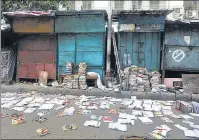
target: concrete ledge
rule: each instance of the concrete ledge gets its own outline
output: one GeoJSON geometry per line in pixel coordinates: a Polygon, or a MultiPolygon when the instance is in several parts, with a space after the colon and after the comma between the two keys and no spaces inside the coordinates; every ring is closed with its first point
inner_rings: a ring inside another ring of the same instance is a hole
{"type": "Polygon", "coordinates": [[[169,92],[161,92],[157,93],[147,92],[148,93],[142,92],[136,92],[126,91],[122,91],[119,93],[112,91],[105,91],[98,89],[95,88],[90,90],[91,89],[83,90],[75,89],[71,89],[57,88],[51,87],[43,88],[45,87],[40,87],[30,84],[21,84],[17,83],[13,85],[6,85],[2,84],[1,87],[1,92],[26,92],[35,91],[46,94],[57,94],[74,95],[79,96],[83,95],[92,96],[109,96],[117,98],[129,98],[132,96],[137,96],[137,99],[144,99],[163,100],[178,100],[191,101],[191,100],[199,102],[199,94],[192,94],[192,95],[187,93],[179,94],[177,94],[169,92]]]}

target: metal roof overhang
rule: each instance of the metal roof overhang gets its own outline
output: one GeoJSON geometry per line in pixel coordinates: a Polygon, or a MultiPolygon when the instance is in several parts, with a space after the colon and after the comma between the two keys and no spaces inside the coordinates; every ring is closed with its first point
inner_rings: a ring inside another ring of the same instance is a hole
{"type": "Polygon", "coordinates": [[[76,15],[102,15],[103,13],[103,16],[104,14],[106,21],[108,16],[106,10],[79,10],[81,11],[73,10],[69,10],[67,11],[58,11],[54,14],[57,16],[61,16],[76,15]]]}
{"type": "Polygon", "coordinates": [[[171,13],[173,10],[113,10],[112,13],[112,19],[113,21],[117,21],[119,17],[119,16],[126,15],[163,15],[165,16],[171,13]]]}

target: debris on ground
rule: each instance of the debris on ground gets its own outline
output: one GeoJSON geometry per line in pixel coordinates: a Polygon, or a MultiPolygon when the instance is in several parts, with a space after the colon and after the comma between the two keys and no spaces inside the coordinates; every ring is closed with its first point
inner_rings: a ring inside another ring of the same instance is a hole
{"type": "Polygon", "coordinates": [[[116,109],[109,109],[109,114],[118,114],[118,110],[116,109]]]}
{"type": "Polygon", "coordinates": [[[68,124],[70,125],[66,125],[62,126],[63,131],[65,131],[76,130],[78,128],[77,125],[73,124],[68,124]]]}
{"type": "Polygon", "coordinates": [[[59,83],[56,81],[55,81],[51,83],[52,87],[59,87],[59,83]]]}
{"type": "Polygon", "coordinates": [[[49,110],[53,108],[54,104],[42,104],[39,108],[39,109],[44,110],[49,110]]]}
{"type": "Polygon", "coordinates": [[[36,122],[42,123],[48,119],[45,117],[39,117],[41,116],[37,117],[34,119],[32,120],[36,122]]]}
{"type": "Polygon", "coordinates": [[[104,123],[105,122],[109,122],[107,123],[113,122],[112,118],[109,116],[103,116],[102,118],[104,123]]]}
{"type": "Polygon", "coordinates": [[[184,130],[184,135],[187,137],[195,138],[199,138],[199,130],[195,129],[193,130],[184,130]]]}
{"type": "Polygon", "coordinates": [[[152,120],[147,117],[138,117],[139,120],[143,122],[141,123],[148,124],[152,124],[154,122],[152,120]]]}
{"type": "MultiPolygon", "coordinates": [[[[1,104],[4,108],[8,108],[11,110],[16,110],[16,112],[24,111],[24,113],[29,113],[28,115],[36,111],[37,116],[33,121],[39,122],[41,123],[47,120],[47,116],[52,110],[60,111],[55,114],[58,116],[70,116],[74,115],[76,109],[80,117],[85,117],[90,120],[84,122],[83,126],[100,127],[101,123],[109,123],[108,128],[118,130],[123,132],[127,131],[127,125],[134,126],[136,121],[141,122],[145,124],[150,124],[155,123],[149,118],[159,118],[166,123],[174,123],[176,119],[181,119],[182,124],[175,124],[174,126],[184,131],[187,130],[186,135],[187,137],[191,136],[195,137],[195,129],[199,129],[199,125],[194,123],[194,119],[199,117],[199,114],[195,113],[198,111],[193,109],[192,112],[188,111],[183,111],[184,105],[189,108],[192,102],[170,101],[161,101],[145,99],[144,100],[138,99],[134,95],[130,98],[126,98],[122,99],[120,98],[106,97],[88,96],[82,95],[83,96],[63,95],[45,95],[41,93],[28,93],[2,93],[1,104]],[[177,115],[173,113],[173,109],[181,110],[179,111],[183,112],[177,115]],[[182,125],[189,125],[192,130],[188,131],[190,130],[182,125]],[[106,114],[100,115],[99,112],[102,111],[108,113],[106,114]],[[171,121],[170,117],[175,119],[171,121]],[[15,100],[15,102],[12,101],[15,100]]],[[[160,138],[164,139],[167,138],[167,132],[168,128],[164,125],[159,125],[149,134],[155,138],[160,138]]],[[[16,113],[9,116],[12,120],[12,124],[20,124],[26,122],[26,117],[22,114],[16,113]]],[[[74,130],[76,125],[70,124],[62,126],[63,131],[74,130]]],[[[6,114],[1,114],[1,117],[6,117],[6,114]]]]}
{"type": "Polygon", "coordinates": [[[194,118],[188,115],[183,114],[179,116],[186,120],[194,119],[194,118]]]}
{"type": "Polygon", "coordinates": [[[1,118],[5,118],[10,116],[7,114],[1,114],[1,118]]]}
{"type": "Polygon", "coordinates": [[[101,122],[93,120],[88,120],[90,121],[85,121],[84,125],[83,123],[84,126],[89,127],[89,126],[92,127],[100,127],[101,122]]]}
{"type": "Polygon", "coordinates": [[[139,140],[146,140],[151,138],[142,136],[131,135],[127,136],[125,135],[121,135],[119,139],[122,140],[129,140],[127,139],[132,140],[132,139],[139,140]]]}
{"type": "Polygon", "coordinates": [[[21,124],[25,123],[26,121],[26,119],[24,115],[22,115],[16,114],[18,115],[13,114],[11,117],[12,121],[12,125],[21,124]]]}
{"type": "Polygon", "coordinates": [[[157,126],[149,135],[156,139],[166,139],[167,137],[167,133],[173,129],[170,128],[166,125],[159,125],[161,126],[157,126]]]}
{"type": "Polygon", "coordinates": [[[63,109],[65,106],[66,105],[60,105],[56,107],[53,109],[58,110],[63,109]]]}
{"type": "Polygon", "coordinates": [[[35,108],[28,108],[23,112],[26,113],[31,113],[35,111],[37,109],[35,108]]]}
{"type": "Polygon", "coordinates": [[[184,130],[188,130],[189,129],[178,124],[175,124],[174,126],[184,131],[184,130]]]}
{"type": "Polygon", "coordinates": [[[97,120],[97,121],[101,120],[102,116],[96,115],[92,115],[88,118],[92,120],[97,120]]]}
{"type": "Polygon", "coordinates": [[[68,107],[70,108],[66,108],[63,112],[64,117],[66,115],[70,116],[74,114],[75,110],[75,108],[73,107],[68,107]]]}
{"type": "Polygon", "coordinates": [[[121,124],[117,122],[111,122],[113,123],[109,123],[109,127],[107,128],[121,131],[123,131],[123,132],[127,131],[127,126],[125,124],[121,124]]]}
{"type": "Polygon", "coordinates": [[[50,131],[46,128],[40,128],[36,130],[36,131],[39,136],[44,136],[50,134],[50,131]]]}
{"type": "Polygon", "coordinates": [[[157,117],[163,117],[163,116],[162,112],[158,111],[159,112],[156,112],[153,114],[157,117]]]}
{"type": "Polygon", "coordinates": [[[172,123],[174,122],[167,117],[161,117],[160,119],[166,123],[172,123]]]}
{"type": "Polygon", "coordinates": [[[79,114],[86,115],[91,114],[91,110],[82,109],[77,112],[79,114]]]}

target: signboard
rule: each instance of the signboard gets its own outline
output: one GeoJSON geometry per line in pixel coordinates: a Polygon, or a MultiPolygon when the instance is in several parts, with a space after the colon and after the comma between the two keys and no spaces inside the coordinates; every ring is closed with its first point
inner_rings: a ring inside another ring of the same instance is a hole
{"type": "Polygon", "coordinates": [[[152,31],[160,31],[161,30],[160,25],[161,24],[138,24],[140,25],[136,24],[136,26],[135,30],[138,32],[145,32],[149,31],[147,32],[152,31]]]}
{"type": "Polygon", "coordinates": [[[131,31],[131,32],[135,31],[135,24],[120,24],[119,31],[123,31],[123,32],[127,31],[131,31]]]}
{"type": "Polygon", "coordinates": [[[162,30],[160,24],[120,24],[119,28],[119,32],[154,32],[158,31],[158,32],[162,30]]]}

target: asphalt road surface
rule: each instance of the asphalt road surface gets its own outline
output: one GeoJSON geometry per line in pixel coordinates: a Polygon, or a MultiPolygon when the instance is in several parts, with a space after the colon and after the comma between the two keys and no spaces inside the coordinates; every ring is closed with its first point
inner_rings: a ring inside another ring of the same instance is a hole
{"type": "MultiPolygon", "coordinates": [[[[151,124],[143,124],[139,119],[135,120],[135,124],[133,126],[130,124],[127,125],[127,132],[123,132],[115,130],[108,129],[108,123],[101,121],[101,124],[99,128],[88,127],[84,127],[83,124],[88,119],[90,115],[82,115],[75,112],[73,116],[58,117],[54,114],[58,111],[51,109],[47,115],[47,120],[42,123],[32,121],[37,115],[36,113],[41,111],[37,109],[36,111],[30,114],[25,114],[27,121],[25,124],[12,125],[10,118],[1,118],[1,138],[4,139],[61,139],[118,139],[122,135],[132,135],[147,136],[157,126],[165,123],[158,117],[152,118],[151,119],[155,123],[151,124]],[[46,127],[50,130],[51,134],[41,137],[36,134],[36,129],[46,127]],[[66,131],[62,131],[62,126],[66,124],[75,124],[78,126],[78,130],[66,131]]],[[[175,127],[174,124],[179,124],[190,129],[192,128],[189,125],[182,122],[183,119],[175,119],[168,116],[168,117],[175,122],[172,124],[167,124],[172,130],[167,134],[168,139],[188,139],[184,135],[183,131],[175,127]]],[[[112,116],[113,120],[117,121],[118,118],[116,114],[108,114],[108,110],[99,109],[97,110],[92,110],[92,114],[96,115],[107,116],[112,116]]],[[[9,115],[17,112],[6,109],[2,109],[0,113],[8,113],[9,115]]],[[[198,125],[199,125],[199,117],[195,117],[191,121],[198,125]]],[[[182,114],[178,111],[176,109],[172,108],[173,114],[182,114]]],[[[126,109],[126,113],[131,113],[132,109],[126,109]]],[[[72,103],[71,106],[74,106],[77,111],[78,107],[72,103]]]]}

